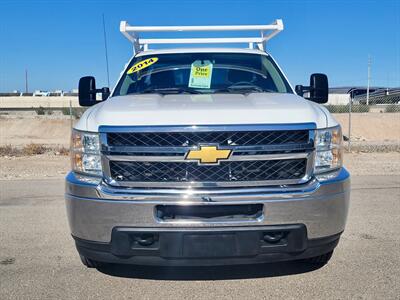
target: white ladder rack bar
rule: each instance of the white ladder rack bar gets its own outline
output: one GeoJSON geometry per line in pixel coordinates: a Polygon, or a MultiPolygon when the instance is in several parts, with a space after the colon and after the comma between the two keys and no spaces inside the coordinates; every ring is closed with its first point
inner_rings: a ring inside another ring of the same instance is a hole
{"type": "Polygon", "coordinates": [[[121,21],[120,28],[121,33],[130,41],[133,43],[134,49],[135,52],[146,51],[151,44],[214,44],[237,43],[248,43],[250,48],[253,48],[255,43],[260,50],[265,50],[266,42],[283,30],[283,23],[281,19],[277,19],[275,22],[269,25],[247,25],[215,26],[131,26],[125,21],[121,21]],[[148,39],[139,37],[139,32],[194,32],[197,31],[260,31],[260,36],[250,37],[232,37],[210,38],[154,38],[148,39]]]}
{"type": "Polygon", "coordinates": [[[276,20],[275,23],[268,25],[233,25],[201,26],[133,26],[129,25],[126,21],[122,21],[122,23],[125,22],[126,31],[147,32],[161,32],[194,31],[229,31],[262,30],[273,30],[277,29],[277,22],[282,22],[282,20],[276,20]]]}

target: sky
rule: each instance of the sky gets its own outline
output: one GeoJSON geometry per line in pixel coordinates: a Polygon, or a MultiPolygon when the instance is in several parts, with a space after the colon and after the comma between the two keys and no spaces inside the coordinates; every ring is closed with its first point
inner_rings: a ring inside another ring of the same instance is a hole
{"type": "MultiPolygon", "coordinates": [[[[340,1],[316,0],[312,1],[222,0],[193,0],[91,1],[14,1],[0,0],[0,93],[14,90],[25,91],[25,70],[28,70],[29,91],[61,89],[67,91],[77,88],[80,76],[94,75],[98,86],[107,86],[107,80],[102,17],[104,12],[107,40],[111,88],[115,85],[120,73],[132,55],[132,45],[119,31],[119,22],[125,20],[132,25],[248,25],[269,24],[279,18],[283,19],[285,30],[268,42],[267,50],[276,60],[293,85],[300,84],[307,85],[311,73],[327,73],[330,86],[366,86],[368,57],[371,56],[371,86],[400,87],[400,0],[362,1],[340,1]]],[[[178,36],[186,37],[189,32],[178,36]]],[[[221,33],[213,34],[219,37],[221,33]]]]}

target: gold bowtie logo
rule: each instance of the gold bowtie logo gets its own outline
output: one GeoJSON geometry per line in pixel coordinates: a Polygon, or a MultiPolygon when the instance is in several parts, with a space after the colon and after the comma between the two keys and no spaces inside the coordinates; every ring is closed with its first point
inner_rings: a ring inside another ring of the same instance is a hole
{"type": "Polygon", "coordinates": [[[220,160],[228,159],[230,156],[232,151],[230,150],[224,149],[220,149],[219,150],[217,146],[200,146],[200,149],[198,149],[190,150],[187,154],[185,158],[187,160],[194,160],[198,161],[199,164],[218,164],[220,160]]]}

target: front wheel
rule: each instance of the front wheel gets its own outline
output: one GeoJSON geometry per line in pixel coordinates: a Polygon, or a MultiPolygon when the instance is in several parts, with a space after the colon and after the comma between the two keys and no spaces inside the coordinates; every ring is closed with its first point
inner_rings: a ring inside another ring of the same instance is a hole
{"type": "Polygon", "coordinates": [[[331,258],[333,254],[333,250],[329,252],[322,255],[309,258],[303,260],[303,262],[310,264],[319,265],[324,265],[328,263],[331,258]]]}

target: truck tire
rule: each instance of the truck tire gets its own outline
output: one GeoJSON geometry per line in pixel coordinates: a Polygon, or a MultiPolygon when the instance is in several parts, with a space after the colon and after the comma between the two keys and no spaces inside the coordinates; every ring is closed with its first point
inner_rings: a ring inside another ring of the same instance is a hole
{"type": "Polygon", "coordinates": [[[104,265],[103,263],[87,258],[84,256],[80,255],[81,262],[87,267],[90,268],[98,268],[104,265]]]}
{"type": "Polygon", "coordinates": [[[329,252],[322,255],[309,258],[303,260],[303,262],[310,264],[317,265],[324,265],[328,263],[332,256],[333,252],[333,250],[329,252]]]}

